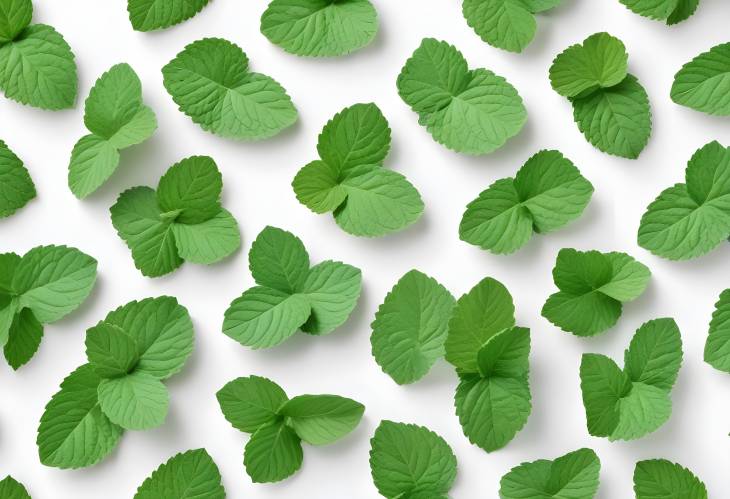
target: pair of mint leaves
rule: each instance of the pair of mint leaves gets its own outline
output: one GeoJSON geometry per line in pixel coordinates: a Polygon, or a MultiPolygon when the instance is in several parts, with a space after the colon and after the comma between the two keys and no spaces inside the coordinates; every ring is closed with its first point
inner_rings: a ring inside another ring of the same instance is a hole
{"type": "Polygon", "coordinates": [[[675,76],[670,95],[675,103],[709,114],[726,116],[730,115],[730,66],[730,43],[725,43],[716,46],[697,56],[681,68],[675,76]]]}
{"type": "Polygon", "coordinates": [[[125,430],[141,430],[155,427],[163,423],[167,414],[169,396],[163,381],[181,370],[192,352],[194,336],[192,322],[186,309],[173,298],[167,296],[131,302],[109,313],[105,319],[87,331],[86,346],[87,363],[79,367],[63,380],[59,390],[47,404],[38,429],[37,444],[41,463],[58,468],[79,468],[96,464],[109,454],[117,444],[125,430]]]}
{"type": "Polygon", "coordinates": [[[375,103],[348,106],[333,117],[324,127],[318,139],[317,148],[320,158],[307,164],[297,174],[292,183],[297,199],[315,213],[332,212],[336,222],[344,231],[357,236],[376,237],[400,230],[416,222],[422,214],[424,205],[419,193],[404,176],[382,166],[390,150],[391,132],[387,121],[375,103]]]}
{"type": "Polygon", "coordinates": [[[514,178],[499,179],[466,206],[459,228],[459,235],[462,240],[497,254],[508,254],[520,249],[529,241],[534,233],[546,233],[562,228],[579,217],[589,202],[594,190],[592,184],[584,178],[574,164],[557,150],[543,150],[531,157],[518,171],[514,178]]]}
{"type": "Polygon", "coordinates": [[[674,25],[686,20],[694,14],[699,4],[699,0],[620,0],[622,4],[635,13],[645,17],[666,22],[667,25],[674,25]]]}
{"type": "Polygon", "coordinates": [[[0,218],[4,218],[10,216],[20,209],[24,207],[28,202],[36,197],[36,191],[35,186],[29,173],[23,163],[9,147],[0,139],[0,218]]]}
{"type": "Polygon", "coordinates": [[[300,330],[312,335],[328,334],[345,322],[357,303],[361,290],[361,270],[347,264],[330,260],[311,266],[308,253],[300,239],[291,233],[277,228],[268,226],[262,230],[253,243],[249,253],[249,267],[257,285],[247,290],[232,302],[225,313],[222,332],[243,345],[255,348],[268,348],[280,344],[300,330]]]}
{"type": "Polygon", "coordinates": [[[212,264],[227,257],[240,247],[241,241],[238,225],[233,215],[221,206],[220,198],[223,186],[221,174],[212,158],[205,156],[194,156],[182,160],[168,169],[159,182],[156,190],[146,186],[134,187],[122,193],[110,210],[112,223],[120,236],[131,250],[135,265],[145,276],[156,277],[171,273],[186,261],[202,264],[212,264]]]}
{"type": "Polygon", "coordinates": [[[512,52],[521,52],[532,42],[537,30],[536,14],[550,10],[558,6],[563,0],[463,0],[462,7],[463,14],[468,24],[484,41],[493,46],[512,52]]]}
{"type": "Polygon", "coordinates": [[[140,486],[132,499],[225,499],[226,495],[219,469],[212,458],[204,448],[179,453],[160,465],[140,486]]]}
{"type": "Polygon", "coordinates": [[[638,244],[656,255],[672,260],[684,260],[701,256],[711,251],[730,238],[730,207],[726,204],[730,199],[730,149],[725,147],[714,141],[697,150],[688,163],[685,174],[685,183],[679,183],[666,189],[650,204],[642,217],[638,231],[638,244]]]}
{"type": "Polygon", "coordinates": [[[635,160],[647,144],[651,131],[651,113],[647,93],[635,76],[628,73],[628,56],[623,42],[607,33],[597,33],[587,38],[583,43],[570,46],[555,58],[549,72],[552,88],[559,94],[569,99],[573,107],[575,121],[579,129],[593,146],[606,153],[635,160]]]}
{"type": "Polygon", "coordinates": [[[73,53],[61,34],[52,27],[44,24],[32,24],[33,6],[31,0],[3,0],[4,15],[0,18],[0,86],[6,97],[20,103],[48,110],[58,110],[73,107],[77,91],[77,71],[73,53]]]}
{"type": "Polygon", "coordinates": [[[334,395],[300,395],[289,399],[281,387],[269,379],[256,376],[238,378],[228,383],[217,392],[217,398],[224,416],[236,429],[252,435],[244,450],[244,465],[248,474],[254,482],[260,483],[280,481],[292,475],[301,467],[303,459],[302,441],[317,446],[330,444],[342,438],[354,430],[362,418],[365,406],[351,399],[334,395]]]}
{"type": "Polygon", "coordinates": [[[22,257],[14,253],[0,254],[0,346],[4,346],[4,355],[9,365],[16,370],[30,360],[37,350],[41,342],[45,324],[56,322],[79,307],[89,295],[95,283],[97,275],[97,260],[76,249],[63,246],[40,246],[30,250],[22,257]]]}

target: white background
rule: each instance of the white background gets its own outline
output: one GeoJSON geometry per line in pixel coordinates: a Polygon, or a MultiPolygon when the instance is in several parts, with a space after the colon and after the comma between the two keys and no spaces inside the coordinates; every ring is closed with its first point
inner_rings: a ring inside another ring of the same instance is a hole
{"type": "Polygon", "coordinates": [[[381,29],[373,45],[349,57],[321,60],[295,57],[270,44],[258,29],[267,1],[215,0],[192,20],[165,31],[145,34],[131,30],[123,0],[35,0],[34,21],[54,25],[74,48],[79,69],[79,96],[75,109],[55,113],[29,108],[0,97],[0,137],[24,160],[36,184],[39,197],[15,215],[0,221],[0,251],[24,252],[41,244],[71,244],[99,259],[99,281],[90,298],[78,311],[47,328],[39,353],[16,374],[0,361],[0,476],[8,472],[27,485],[34,499],[130,499],[139,484],[161,463],[177,452],[205,446],[220,468],[229,498],[354,499],[377,497],[368,466],[369,439],[381,418],[423,424],[443,435],[458,456],[459,474],[451,495],[458,499],[497,497],[499,477],[521,461],[555,457],[585,445],[597,450],[602,462],[600,499],[629,499],[636,460],[661,457],[687,465],[706,482],[712,498],[727,497],[730,462],[730,377],[701,362],[712,307],[722,289],[730,286],[730,243],[703,258],[681,264],[660,259],[637,247],[635,234],[644,208],[662,189],[682,180],[687,159],[698,148],[714,138],[730,146],[730,119],[705,115],[673,104],[668,96],[674,73],[695,55],[727,40],[730,5],[724,0],[703,0],[695,17],[673,28],[635,15],[614,0],[565,0],[562,6],[538,18],[539,33],[523,54],[506,53],[483,43],[465,23],[457,0],[374,0],[380,16],[381,29]],[[505,449],[489,454],[468,443],[452,409],[456,375],[440,360],[425,380],[401,388],[382,372],[370,355],[370,322],[383,297],[401,275],[415,267],[435,277],[458,297],[487,275],[504,282],[515,298],[518,323],[532,328],[531,382],[534,407],[527,425],[505,449]],[[84,361],[84,332],[114,308],[135,298],[172,294],[189,310],[196,328],[196,348],[184,371],[170,380],[171,406],[166,425],[148,432],[127,432],[109,458],[92,468],[70,471],[41,466],[35,441],[39,417],[64,376],[84,361]],[[422,193],[427,212],[415,226],[395,235],[371,241],[344,234],[328,215],[315,215],[296,201],[289,183],[299,168],[316,157],[315,140],[326,120],[347,105],[370,100],[380,105],[393,130],[393,148],[386,165],[404,174],[422,193]],[[267,351],[249,351],[221,333],[222,314],[232,300],[253,283],[246,264],[249,244],[267,223],[294,231],[303,239],[314,263],[334,257],[362,268],[365,283],[359,305],[345,326],[326,337],[296,336],[283,345],[267,351]],[[171,164],[194,153],[212,155],[224,174],[223,203],[240,221],[243,248],[226,261],[210,267],[188,264],[164,278],[146,279],[134,268],[130,252],[111,227],[108,209],[122,190],[137,185],[153,185],[171,164]],[[396,93],[395,80],[405,60],[426,36],[447,40],[461,49],[472,67],[486,67],[508,78],[524,98],[530,119],[521,134],[493,155],[468,158],[436,144],[396,93]],[[259,143],[239,143],[207,134],[179,111],[163,88],[160,68],[188,43],[206,36],[222,36],[240,45],[250,57],[252,70],[273,76],[286,87],[300,113],[298,124],[275,138],[259,143]],[[347,438],[326,448],[305,447],[303,468],[295,476],[279,484],[253,485],[243,469],[242,452],[248,436],[233,429],[221,414],[214,395],[228,380],[253,373],[272,378],[290,394],[333,393],[359,399],[367,408],[363,423],[347,438]],[[582,352],[602,352],[619,360],[635,329],[644,321],[661,316],[674,316],[683,332],[685,361],[673,393],[673,416],[660,430],[638,441],[613,443],[588,436],[579,388],[578,368],[582,352]],[[528,157],[542,148],[557,148],[576,163],[597,190],[581,220],[556,233],[537,237],[512,256],[495,256],[459,241],[457,229],[465,205],[496,179],[513,175],[528,157]],[[573,123],[570,104],[550,88],[547,71],[555,54],[599,30],[621,37],[629,51],[629,67],[649,92],[655,125],[649,144],[636,162],[605,155],[588,144],[573,123]],[[156,111],[160,129],[150,141],[124,151],[118,173],[85,202],[76,200],[65,185],[72,144],[83,134],[83,101],[96,78],[112,64],[128,61],[142,79],[145,101],[156,111]],[[643,297],[626,306],[618,326],[596,339],[580,339],[560,331],[540,316],[541,305],[554,289],[550,272],[561,247],[627,251],[649,266],[654,276],[643,297]]]}

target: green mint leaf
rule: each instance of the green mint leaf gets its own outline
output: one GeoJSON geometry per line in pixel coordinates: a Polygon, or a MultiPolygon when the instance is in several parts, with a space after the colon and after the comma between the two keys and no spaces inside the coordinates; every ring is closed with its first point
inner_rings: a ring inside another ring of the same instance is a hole
{"type": "Polygon", "coordinates": [[[715,142],[711,142],[697,151],[689,161],[685,177],[685,184],[677,184],[665,190],[650,204],[642,217],[638,233],[638,244],[644,248],[659,256],[673,260],[683,260],[697,257],[712,251],[730,236],[730,212],[725,204],[730,194],[730,150],[715,142]]]}
{"type": "Polygon", "coordinates": [[[285,90],[278,82],[267,76],[249,71],[247,57],[240,47],[224,39],[216,38],[205,38],[190,44],[162,69],[165,88],[182,111],[205,130],[224,137],[242,140],[257,140],[272,137],[293,124],[297,118],[297,112],[285,90]]]}
{"type": "Polygon", "coordinates": [[[708,494],[704,483],[688,469],[664,459],[655,459],[637,462],[633,477],[636,499],[708,499],[708,494]]]}
{"type": "Polygon", "coordinates": [[[102,322],[87,330],[85,343],[87,359],[98,375],[103,378],[109,378],[122,377],[130,373],[136,366],[139,360],[138,346],[134,338],[119,327],[108,323],[102,322]]]}
{"type": "Polygon", "coordinates": [[[718,45],[699,55],[683,66],[675,75],[670,94],[674,102],[708,114],[719,115],[730,115],[730,99],[726,91],[730,82],[730,43],[718,45]]]}
{"type": "Polygon", "coordinates": [[[292,475],[301,467],[303,459],[303,453],[300,439],[293,430],[282,422],[277,422],[260,427],[254,434],[244,448],[244,465],[248,474],[254,483],[268,483],[280,481],[292,475]]]}
{"type": "Polygon", "coordinates": [[[553,272],[554,281],[559,290],[548,298],[542,309],[542,315],[562,330],[580,336],[593,336],[603,332],[614,326],[620,317],[623,303],[637,299],[647,287],[651,274],[648,268],[628,255],[620,252],[602,253],[595,251],[582,252],[571,248],[563,248],[558,254],[553,272]]]}
{"type": "Polygon", "coordinates": [[[223,414],[233,427],[243,432],[254,433],[263,426],[275,423],[280,420],[279,410],[288,399],[287,395],[281,387],[269,379],[257,376],[241,377],[229,382],[217,392],[216,396],[223,414]]]}
{"type": "Polygon", "coordinates": [[[507,80],[486,69],[469,70],[462,54],[454,47],[447,43],[426,37],[404,66],[397,80],[397,86],[400,97],[419,115],[419,123],[424,126],[436,141],[457,152],[476,155],[489,153],[501,147],[509,139],[519,133],[527,120],[527,112],[517,91],[507,80]]]}
{"type": "Polygon", "coordinates": [[[448,336],[445,342],[445,357],[448,362],[464,372],[477,373],[478,369],[477,357],[479,352],[486,342],[495,335],[515,325],[514,306],[511,295],[504,285],[492,278],[485,278],[476,285],[467,293],[458,299],[454,308],[449,324],[448,336]]]}
{"type": "Polygon", "coordinates": [[[221,207],[220,200],[222,185],[221,175],[214,161],[206,156],[194,156],[185,159],[170,167],[160,180],[156,191],[148,187],[135,187],[122,193],[110,211],[113,224],[119,235],[131,250],[135,265],[145,276],[156,277],[172,272],[185,261],[204,264],[213,264],[229,256],[239,248],[241,241],[237,222],[229,212],[221,207]]]}
{"type": "Polygon", "coordinates": [[[500,499],[508,499],[542,498],[549,499],[569,498],[580,499],[593,499],[598,491],[601,462],[595,452],[587,448],[582,448],[559,457],[553,460],[540,459],[536,461],[523,463],[513,468],[503,476],[500,482],[500,499]]]}
{"type": "Polygon", "coordinates": [[[128,64],[123,63],[113,66],[98,79],[85,102],[84,122],[91,134],[83,137],[75,144],[71,156],[68,179],[69,188],[79,198],[84,198],[99,188],[115,171],[119,162],[119,150],[146,141],[158,127],[153,110],[143,104],[141,83],[135,72],[128,64]]]}
{"type": "Polygon", "coordinates": [[[690,18],[696,11],[699,5],[699,0],[679,0],[676,8],[665,22],[669,25],[677,24],[690,18]]]}
{"type": "Polygon", "coordinates": [[[8,332],[8,336],[7,341],[4,346],[4,355],[9,365],[16,370],[28,362],[39,348],[43,335],[43,326],[38,320],[30,309],[24,308],[15,314],[8,332]]]}
{"type": "MultiPolygon", "coordinates": [[[[31,497],[24,486],[8,474],[3,480],[0,480],[0,497],[7,499],[31,499],[31,497]]],[[[2,13],[0,13],[0,22],[2,19],[2,13]]]]}
{"type": "Polygon", "coordinates": [[[457,471],[457,460],[451,448],[442,437],[425,427],[383,420],[377,427],[371,440],[370,459],[371,474],[376,487],[382,496],[389,498],[420,498],[445,499],[456,477],[457,471]]]}
{"type": "Polygon", "coordinates": [[[136,370],[124,376],[101,380],[98,389],[99,405],[109,420],[127,430],[144,430],[154,428],[163,424],[167,415],[169,403],[169,395],[167,389],[159,379],[140,370],[136,370]]]}
{"type": "Polygon", "coordinates": [[[128,8],[129,18],[134,30],[143,32],[167,28],[180,23],[193,17],[199,12],[208,4],[210,0],[128,0],[128,8]]]}
{"type": "Polygon", "coordinates": [[[299,395],[283,403],[277,414],[285,417],[285,423],[294,430],[300,439],[312,445],[326,445],[334,442],[342,438],[354,430],[361,421],[365,408],[362,404],[348,398],[332,395],[299,395]]]}
{"type": "MultiPolygon", "coordinates": [[[[0,218],[8,217],[24,206],[31,200],[36,197],[36,189],[28,171],[24,166],[22,161],[18,158],[2,140],[0,140],[0,218]]],[[[2,13],[0,13],[0,20],[2,17],[2,13]]]]}
{"type": "Polygon", "coordinates": [[[464,16],[469,26],[486,42],[493,46],[512,52],[522,52],[535,36],[537,25],[534,15],[524,0],[464,0],[462,6],[464,16]]]}
{"type": "Polygon", "coordinates": [[[589,202],[593,192],[593,185],[582,176],[574,164],[558,151],[543,150],[531,157],[520,169],[514,177],[498,180],[466,206],[459,228],[460,239],[498,254],[514,252],[526,244],[534,232],[545,233],[559,229],[579,217],[589,202]]]}
{"type": "Polygon", "coordinates": [[[8,43],[0,44],[0,86],[6,97],[20,103],[48,110],[57,110],[73,107],[77,91],[77,72],[73,53],[63,37],[53,27],[41,24],[34,24],[25,28],[8,43]]]}
{"type": "Polygon", "coordinates": [[[638,329],[625,354],[625,364],[623,372],[610,358],[597,354],[584,354],[580,367],[581,387],[590,435],[607,437],[611,440],[630,440],[639,438],[658,429],[668,420],[671,414],[671,391],[681,365],[682,353],[681,334],[673,319],[655,319],[644,324],[638,329]]]}
{"type": "Polygon", "coordinates": [[[201,448],[177,454],[161,465],[140,485],[133,499],[225,499],[225,492],[218,467],[206,450],[201,448]]]}
{"type": "Polygon", "coordinates": [[[272,42],[290,53],[301,56],[328,57],[345,55],[367,46],[374,38],[378,30],[377,12],[369,0],[347,0],[335,2],[328,0],[272,0],[261,18],[261,32],[272,42]]]}
{"type": "Polygon", "coordinates": [[[709,334],[707,338],[704,350],[704,361],[716,369],[730,373],[730,289],[726,289],[721,293],[714,310],[709,328],[709,334]]]}
{"type": "Polygon", "coordinates": [[[554,8],[561,4],[563,0],[523,0],[523,2],[532,13],[538,13],[546,11],[554,8]]]}
{"type": "Polygon", "coordinates": [[[435,362],[444,355],[449,322],[455,303],[454,298],[448,290],[434,279],[415,269],[402,276],[385,298],[375,314],[375,318],[371,326],[372,330],[371,339],[372,353],[379,366],[398,384],[406,384],[415,382],[427,374],[435,362]]]}
{"type": "Polygon", "coordinates": [[[13,41],[31,22],[33,10],[32,0],[4,0],[0,8],[0,45],[13,41]]]}
{"type": "Polygon", "coordinates": [[[590,36],[581,44],[576,44],[569,47],[555,58],[549,71],[549,75],[552,87],[557,93],[565,97],[572,98],[590,95],[599,89],[612,87],[622,82],[627,77],[628,55],[623,42],[607,33],[601,32],[590,36]]]}
{"type": "Polygon", "coordinates": [[[253,243],[249,256],[250,267],[255,280],[259,285],[247,290],[238,298],[233,301],[225,313],[223,332],[243,345],[255,348],[267,348],[280,344],[299,330],[312,334],[327,334],[344,323],[356,305],[361,289],[361,273],[359,269],[340,262],[326,261],[310,268],[307,254],[300,240],[291,233],[272,227],[266,227],[253,243]]]}
{"type": "Polygon", "coordinates": [[[110,421],[103,413],[99,405],[97,390],[101,380],[90,365],[85,364],[75,370],[61,383],[60,391],[56,393],[46,407],[38,429],[37,442],[41,464],[61,468],[79,468],[93,465],[100,461],[110,453],[117,444],[124,430],[110,421]]]}
{"type": "Polygon", "coordinates": [[[480,375],[485,378],[491,378],[500,377],[507,378],[526,379],[529,373],[530,332],[528,328],[515,327],[506,330],[490,338],[479,351],[477,357],[477,362],[480,375]]]}
{"type": "Polygon", "coordinates": [[[380,110],[374,103],[353,105],[336,114],[325,126],[319,137],[317,148],[321,159],[309,163],[298,172],[292,183],[297,199],[315,213],[333,212],[336,223],[345,231],[357,236],[376,237],[400,230],[412,224],[419,219],[423,211],[423,203],[417,190],[401,175],[381,166],[390,148],[390,129],[387,121],[380,110]]]}
{"type": "Polygon", "coordinates": [[[652,19],[665,21],[669,25],[676,24],[689,18],[695,12],[700,0],[620,0],[626,7],[635,13],[648,18],[652,19]]]}

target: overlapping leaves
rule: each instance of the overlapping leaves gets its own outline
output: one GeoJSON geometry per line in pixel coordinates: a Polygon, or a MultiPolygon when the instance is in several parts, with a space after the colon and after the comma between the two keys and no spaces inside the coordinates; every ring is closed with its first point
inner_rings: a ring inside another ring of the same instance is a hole
{"type": "Polygon", "coordinates": [[[2,140],[0,140],[0,218],[8,217],[24,206],[36,196],[36,189],[28,171],[24,166],[22,161],[18,158],[2,140]]]}
{"type": "Polygon", "coordinates": [[[226,499],[225,491],[221,481],[221,476],[217,466],[205,449],[195,449],[175,455],[156,469],[139,487],[133,499],[226,499]]]}
{"type": "Polygon", "coordinates": [[[332,212],[336,222],[344,231],[357,236],[376,237],[400,230],[420,219],[424,207],[419,193],[404,176],[384,167],[383,163],[390,149],[390,129],[387,121],[378,107],[371,103],[354,105],[343,110],[327,123],[319,137],[317,148],[321,159],[310,162],[298,172],[292,183],[297,199],[315,213],[332,212]]]}
{"type": "Polygon", "coordinates": [[[699,55],[683,66],[675,76],[670,95],[674,102],[705,113],[725,116],[730,115],[730,43],[723,43],[699,55]]]}
{"type": "Polygon", "coordinates": [[[704,483],[688,469],[664,459],[654,459],[637,462],[633,477],[636,499],[708,499],[708,494],[704,483]]]}
{"type": "Polygon", "coordinates": [[[193,17],[199,12],[208,4],[210,0],[128,0],[127,6],[130,22],[135,30],[143,32],[167,28],[180,23],[193,17]]]}
{"type": "Polygon", "coordinates": [[[300,239],[288,232],[274,227],[266,227],[256,238],[249,253],[249,266],[257,285],[249,289],[233,301],[225,313],[223,332],[243,345],[255,348],[268,348],[280,344],[299,330],[314,335],[328,334],[345,322],[356,305],[361,289],[361,273],[359,269],[343,263],[329,260],[310,267],[309,256],[300,239]]]}
{"type": "Polygon", "coordinates": [[[692,16],[695,12],[699,4],[699,0],[620,0],[627,8],[639,15],[649,18],[666,22],[667,25],[673,25],[681,22],[692,16]]]}

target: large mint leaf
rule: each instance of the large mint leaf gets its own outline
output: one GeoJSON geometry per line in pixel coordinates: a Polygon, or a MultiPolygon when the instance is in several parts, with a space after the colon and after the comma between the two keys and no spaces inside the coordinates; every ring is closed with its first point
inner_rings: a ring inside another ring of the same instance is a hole
{"type": "Polygon", "coordinates": [[[218,467],[205,449],[197,449],[177,454],[161,465],[140,485],[133,499],[225,499],[225,492],[218,467]]]}

